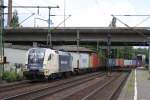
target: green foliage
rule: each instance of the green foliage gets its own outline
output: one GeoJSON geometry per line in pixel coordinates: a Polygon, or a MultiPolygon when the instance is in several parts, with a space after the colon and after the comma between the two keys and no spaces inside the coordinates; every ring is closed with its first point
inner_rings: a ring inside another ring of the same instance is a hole
{"type": "Polygon", "coordinates": [[[132,59],[135,52],[134,52],[132,47],[131,46],[127,46],[125,47],[124,48],[124,58],[127,59],[132,59]]]}
{"type": "Polygon", "coordinates": [[[133,48],[134,47],[129,46],[125,46],[124,48],[117,49],[117,58],[131,59],[135,58],[136,57],[135,52],[133,48]]]}
{"type": "Polygon", "coordinates": [[[136,50],[135,48],[135,53],[138,54],[144,54],[146,57],[146,59],[149,59],[149,54],[148,49],[144,48],[137,48],[136,50]]]}
{"type": "MultiPolygon", "coordinates": [[[[112,49],[111,47],[110,56],[112,58],[121,58],[128,59],[132,59],[136,58],[137,54],[142,54],[146,55],[146,59],[148,60],[149,56],[148,49],[144,48],[141,48],[135,49],[131,46],[124,46],[123,48],[121,47],[122,48],[112,49]]],[[[98,53],[101,59],[107,59],[108,54],[107,56],[107,50],[106,50],[103,48],[99,48],[99,49],[98,53]]],[[[94,46],[88,46],[90,45],[86,46],[88,45],[84,46],[85,47],[90,49],[94,51],[97,51],[97,46],[92,45],[94,46]]]]}
{"type": "Polygon", "coordinates": [[[10,26],[14,28],[19,27],[19,22],[18,13],[16,9],[13,13],[13,16],[10,23],[10,26]]]}
{"type": "Polygon", "coordinates": [[[2,76],[2,79],[7,81],[10,82],[20,80],[23,78],[21,76],[14,72],[4,72],[2,76]]]}
{"type": "Polygon", "coordinates": [[[124,58],[124,54],[123,49],[117,49],[117,58],[124,58]]]}

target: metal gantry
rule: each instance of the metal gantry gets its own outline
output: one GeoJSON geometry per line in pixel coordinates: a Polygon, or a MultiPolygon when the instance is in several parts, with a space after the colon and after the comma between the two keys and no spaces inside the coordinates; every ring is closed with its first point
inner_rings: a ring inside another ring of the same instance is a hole
{"type": "Polygon", "coordinates": [[[52,37],[50,25],[51,23],[50,24],[51,20],[50,22],[51,18],[50,20],[51,13],[51,9],[54,8],[59,8],[59,6],[11,6],[14,8],[34,8],[38,9],[38,13],[39,12],[39,8],[48,8],[49,9],[48,22],[48,28],[47,41],[47,47],[48,45],[51,49],[52,47],[52,37]]]}
{"type": "Polygon", "coordinates": [[[51,22],[50,15],[51,17],[51,8],[59,8],[59,6],[54,6],[56,7],[48,7],[49,11],[49,15],[48,24],[48,31],[47,40],[47,44],[51,49],[52,47],[52,35],[50,26],[51,22]]]}

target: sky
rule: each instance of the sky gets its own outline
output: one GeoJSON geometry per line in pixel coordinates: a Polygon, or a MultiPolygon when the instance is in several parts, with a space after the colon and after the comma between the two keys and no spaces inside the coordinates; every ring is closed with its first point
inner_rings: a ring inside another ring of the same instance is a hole
{"type": "MultiPolygon", "coordinates": [[[[65,22],[65,26],[68,27],[108,27],[112,19],[112,14],[115,15],[120,15],[129,14],[133,15],[137,14],[142,15],[146,15],[150,14],[150,10],[149,3],[150,5],[150,0],[17,0],[13,0],[13,6],[59,6],[59,8],[55,8],[51,9],[51,14],[57,16],[51,16],[51,19],[53,23],[51,26],[58,26],[64,19],[64,1],[65,1],[65,9],[66,19],[70,14],[71,16],[65,22]]],[[[24,9],[18,8],[19,21],[23,27],[47,27],[48,23],[45,21],[36,18],[40,18],[46,20],[48,19],[48,9],[39,9],[39,15],[37,9],[24,9]],[[22,23],[21,22],[25,19],[33,14],[34,13],[36,14],[34,15],[27,20],[22,23]]],[[[135,16],[127,16],[115,16],[119,19],[130,26],[145,27],[149,27],[150,25],[150,20],[148,16],[141,16],[143,17],[135,16]],[[141,23],[141,22],[146,19],[147,19],[145,22],[141,23]]],[[[117,26],[120,27],[125,27],[125,26],[117,21],[117,26]]],[[[8,4],[8,0],[4,0],[4,4],[6,5],[8,4]]],[[[7,15],[5,15],[5,24],[7,21],[7,15]]],[[[61,23],[60,27],[62,26],[63,28],[64,24],[62,24],[61,23]]],[[[5,9],[5,12],[7,12],[7,9],[5,9]]]]}

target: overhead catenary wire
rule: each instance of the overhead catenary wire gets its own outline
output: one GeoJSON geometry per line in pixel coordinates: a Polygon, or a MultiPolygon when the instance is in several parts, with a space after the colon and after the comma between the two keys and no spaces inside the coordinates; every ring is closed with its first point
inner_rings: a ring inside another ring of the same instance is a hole
{"type": "MultiPolygon", "coordinates": [[[[28,12],[33,13],[33,11],[29,10],[30,9],[22,8],[25,9],[26,11],[30,11],[28,12]]],[[[12,3],[15,4],[17,6],[22,6],[14,2],[12,3]]],[[[13,9],[13,4],[12,7],[13,9]]]]}
{"type": "Polygon", "coordinates": [[[149,19],[150,19],[150,16],[147,17],[143,20],[134,26],[135,27],[139,26],[141,24],[149,19]]]}
{"type": "MultiPolygon", "coordinates": [[[[143,37],[147,39],[147,36],[142,33],[143,32],[137,31],[133,28],[128,25],[119,19],[120,18],[114,17],[117,15],[111,15],[111,16],[116,18],[117,20],[128,28],[137,33],[143,37]]],[[[117,16],[119,16],[118,14],[117,16]]]]}
{"type": "Polygon", "coordinates": [[[57,25],[53,30],[57,29],[60,25],[64,23],[64,21],[68,20],[71,16],[70,14],[69,16],[64,19],[66,20],[64,20],[57,25]]]}
{"type": "Polygon", "coordinates": [[[134,15],[127,14],[123,15],[113,15],[116,16],[150,16],[150,15],[140,15],[136,14],[134,15]]]}
{"type": "MultiPolygon", "coordinates": [[[[19,6],[12,6],[12,8],[26,8],[24,9],[35,8],[37,9],[42,8],[49,8],[47,9],[55,8],[59,8],[58,4],[57,6],[23,6],[17,5],[19,6]]],[[[33,15],[31,15],[24,20],[20,22],[22,23],[29,18],[34,15],[36,14],[34,13],[29,10],[32,14],[33,15]]],[[[6,5],[6,7],[7,7],[7,6],[6,5]]]]}
{"type": "Polygon", "coordinates": [[[11,6],[14,8],[59,8],[58,4],[57,6],[11,6]]]}
{"type": "Polygon", "coordinates": [[[35,13],[32,13],[32,14],[20,22],[19,25],[20,25],[31,17],[35,15],[35,13]]]}
{"type": "MultiPolygon", "coordinates": [[[[45,4],[49,4],[56,5],[53,3],[48,1],[51,1],[49,0],[43,0],[41,1],[45,4]]],[[[38,0],[36,0],[36,1],[37,1],[38,0]]],[[[57,1],[57,2],[58,2],[59,1],[57,1]]],[[[55,1],[56,1],[56,0],[55,0],[55,1]]]]}
{"type": "Polygon", "coordinates": [[[66,25],[65,19],[66,11],[66,0],[64,0],[64,28],[66,25]]]}

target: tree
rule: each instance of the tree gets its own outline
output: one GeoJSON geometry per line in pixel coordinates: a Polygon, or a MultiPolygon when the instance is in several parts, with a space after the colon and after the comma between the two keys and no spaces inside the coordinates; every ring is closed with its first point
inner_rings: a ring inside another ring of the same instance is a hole
{"type": "Polygon", "coordinates": [[[10,23],[10,27],[15,27],[13,28],[19,27],[19,19],[17,10],[16,10],[13,12],[13,16],[10,23]]]}
{"type": "Polygon", "coordinates": [[[123,53],[124,48],[118,48],[117,51],[117,57],[115,58],[124,58],[124,51],[123,53]]]}
{"type": "Polygon", "coordinates": [[[132,59],[132,56],[133,52],[132,51],[132,47],[130,46],[125,46],[124,49],[124,58],[127,59],[132,59]]]}

